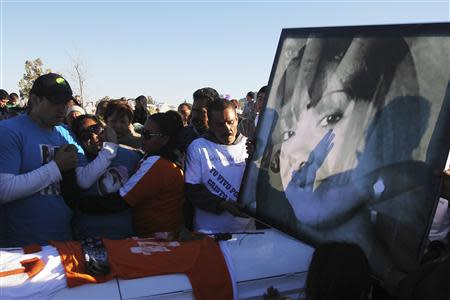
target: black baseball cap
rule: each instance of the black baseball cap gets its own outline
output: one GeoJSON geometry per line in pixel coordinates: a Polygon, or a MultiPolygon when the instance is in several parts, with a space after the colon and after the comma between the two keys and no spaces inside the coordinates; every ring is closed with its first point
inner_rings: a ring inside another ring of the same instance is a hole
{"type": "Polygon", "coordinates": [[[63,103],[67,103],[68,101],[73,99],[72,90],[69,84],[61,75],[54,73],[47,73],[49,74],[42,75],[37,78],[33,84],[30,94],[47,98],[51,102],[56,104],[63,103]]]}

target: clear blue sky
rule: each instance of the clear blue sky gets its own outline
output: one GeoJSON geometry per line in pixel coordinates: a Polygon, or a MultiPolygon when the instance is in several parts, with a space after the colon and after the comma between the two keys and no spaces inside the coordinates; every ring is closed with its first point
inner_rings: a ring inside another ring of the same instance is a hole
{"type": "Polygon", "coordinates": [[[68,74],[72,70],[70,56],[81,57],[87,72],[85,89],[88,100],[96,100],[107,95],[111,97],[135,97],[141,94],[152,95],[155,100],[175,104],[185,99],[191,101],[192,91],[205,86],[214,87],[221,93],[240,99],[248,90],[255,90],[267,83],[282,28],[346,25],[404,23],[450,21],[449,1],[238,1],[54,1],[36,1],[0,0],[1,45],[0,66],[0,87],[10,92],[18,92],[18,83],[24,72],[24,63],[26,59],[42,58],[45,67],[65,75],[75,91],[77,85],[68,74]]]}

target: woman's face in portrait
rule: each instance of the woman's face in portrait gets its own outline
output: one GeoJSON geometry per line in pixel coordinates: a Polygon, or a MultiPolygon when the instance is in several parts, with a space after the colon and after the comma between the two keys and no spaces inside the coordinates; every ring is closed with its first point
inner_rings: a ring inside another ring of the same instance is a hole
{"type": "Polygon", "coordinates": [[[98,188],[100,195],[105,195],[109,193],[117,192],[124,184],[128,178],[128,170],[123,166],[117,166],[115,167],[110,167],[101,177],[98,182],[98,188]]]}
{"type": "MultiPolygon", "coordinates": [[[[343,91],[336,90],[325,94],[315,107],[306,108],[307,104],[301,112],[293,129],[285,131],[282,135],[282,142],[280,152],[280,173],[283,186],[285,189],[292,177],[292,173],[298,170],[300,165],[308,160],[310,154],[328,131],[332,130],[334,134],[333,146],[324,162],[317,172],[315,180],[319,182],[330,176],[346,171],[353,168],[357,165],[357,152],[363,151],[365,133],[365,129],[375,113],[375,110],[370,101],[356,101],[352,99],[343,91]]],[[[301,103],[308,103],[308,96],[303,93],[301,103]]]]}
{"type": "Polygon", "coordinates": [[[298,171],[299,167],[307,161],[311,153],[330,129],[333,131],[332,146],[330,151],[325,157],[315,175],[316,184],[328,177],[354,168],[357,164],[357,153],[363,150],[364,144],[365,130],[375,113],[375,109],[371,101],[367,99],[358,99],[350,94],[354,87],[343,82],[349,71],[355,70],[352,60],[348,59],[351,40],[340,40],[323,46],[320,52],[323,58],[317,59],[314,49],[319,49],[317,41],[311,41],[311,50],[307,47],[298,66],[300,69],[298,77],[291,77],[298,83],[293,92],[291,98],[283,109],[280,121],[278,142],[280,143],[279,168],[283,189],[285,189],[291,180],[294,171],[298,171]]]}
{"type": "Polygon", "coordinates": [[[413,94],[417,89],[413,60],[409,54],[407,45],[401,40],[355,39],[335,39],[325,42],[315,39],[309,40],[297,59],[285,70],[286,85],[294,88],[291,93],[286,94],[286,87],[280,94],[277,101],[284,104],[279,110],[280,116],[272,135],[273,148],[270,171],[280,177],[284,190],[291,180],[294,171],[298,171],[301,165],[314,158],[314,150],[329,131],[333,132],[328,151],[322,157],[315,173],[315,187],[328,177],[353,169],[359,165],[358,156],[364,151],[367,129],[377,112],[389,99],[409,93],[413,94]],[[388,48],[389,44],[393,49],[388,48]]]}

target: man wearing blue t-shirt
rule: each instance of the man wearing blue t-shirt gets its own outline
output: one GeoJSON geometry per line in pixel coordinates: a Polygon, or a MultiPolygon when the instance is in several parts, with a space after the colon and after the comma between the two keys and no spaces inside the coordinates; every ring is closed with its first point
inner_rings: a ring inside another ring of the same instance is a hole
{"type": "MultiPolygon", "coordinates": [[[[41,76],[35,81],[31,90],[28,103],[28,113],[11,119],[0,122],[0,202],[3,215],[0,226],[4,232],[4,237],[0,237],[1,246],[11,247],[37,243],[44,245],[50,240],[68,240],[72,239],[70,224],[72,213],[61,195],[60,182],[62,178],[61,174],[77,167],[77,154],[84,154],[82,150],[65,127],[59,125],[64,121],[68,103],[72,98],[72,91],[67,81],[58,74],[50,73],[41,76]]],[[[81,185],[89,186],[92,179],[88,174],[98,174],[89,168],[82,169],[77,168],[77,181],[80,177],[81,185]]],[[[109,165],[109,158],[104,160],[104,165],[109,165]]]]}

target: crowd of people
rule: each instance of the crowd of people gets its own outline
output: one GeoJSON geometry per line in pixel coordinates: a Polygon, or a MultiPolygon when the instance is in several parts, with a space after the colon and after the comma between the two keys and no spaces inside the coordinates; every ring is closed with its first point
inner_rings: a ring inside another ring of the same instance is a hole
{"type": "MultiPolygon", "coordinates": [[[[249,92],[241,115],[238,102],[222,98],[215,89],[208,87],[198,89],[193,94],[193,103],[180,103],[178,110],[148,114],[146,96],[136,97],[134,111],[125,98],[99,102],[95,115],[86,113],[73,96],[69,83],[61,75],[50,73],[36,79],[30,92],[26,108],[19,107],[17,94],[0,91],[0,247],[21,247],[35,243],[45,245],[52,241],[82,240],[91,237],[118,239],[134,236],[146,237],[158,232],[168,232],[174,235],[186,230],[210,233],[238,232],[255,229],[254,220],[246,215],[237,200],[239,190],[260,115],[263,111],[267,87],[263,86],[256,94],[249,92]]],[[[344,299],[370,299],[372,288],[369,265],[363,251],[355,245],[332,243],[318,247],[313,259],[306,287],[307,299],[331,299],[329,295],[343,294],[344,299]],[[343,273],[342,268],[351,268],[343,273]]],[[[448,177],[442,195],[448,197],[448,177]]],[[[406,282],[402,292],[407,293],[411,283],[406,282]]],[[[278,298],[273,289],[271,297],[278,298]]]]}
{"type": "Polygon", "coordinates": [[[1,90],[0,155],[1,247],[20,247],[35,243],[46,245],[50,240],[59,241],[91,237],[122,238],[133,236],[148,236],[158,232],[170,232],[176,234],[184,230],[201,231],[210,233],[242,231],[255,228],[255,224],[242,210],[237,198],[248,155],[246,143],[252,140],[266,88],[261,89],[255,102],[253,92],[249,92],[243,114],[238,114],[236,103],[222,98],[214,88],[206,87],[193,92],[193,104],[181,103],[178,110],[148,114],[146,96],[136,97],[134,111],[125,98],[99,102],[94,116],[87,113],[73,95],[69,84],[61,75],[50,73],[36,79],[30,91],[27,106],[22,111],[13,109],[17,104],[17,95],[1,90]]]}

